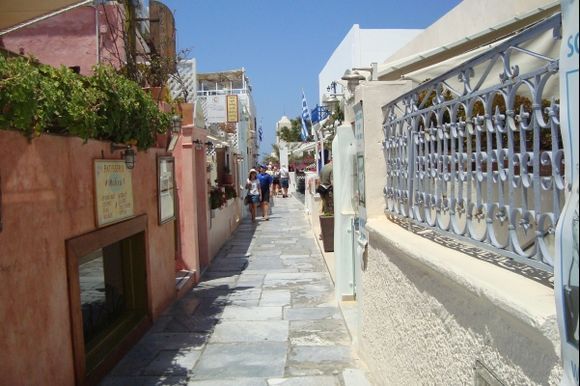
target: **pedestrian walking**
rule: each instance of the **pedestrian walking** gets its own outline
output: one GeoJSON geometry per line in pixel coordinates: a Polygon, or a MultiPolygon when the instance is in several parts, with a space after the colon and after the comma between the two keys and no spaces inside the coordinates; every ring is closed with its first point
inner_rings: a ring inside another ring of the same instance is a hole
{"type": "Polygon", "coordinates": [[[279,169],[275,166],[274,165],[272,174],[273,180],[273,196],[276,198],[281,191],[280,186],[280,173],[279,169]]]}
{"type": "Polygon", "coordinates": [[[272,187],[273,179],[271,175],[266,171],[266,167],[261,164],[259,168],[260,174],[259,172],[258,178],[260,182],[261,200],[262,211],[264,220],[269,221],[269,216],[268,218],[270,203],[270,194],[272,187]]]}
{"type": "Polygon", "coordinates": [[[283,199],[288,197],[289,177],[289,171],[285,164],[282,164],[282,165],[279,172],[280,172],[280,183],[282,191],[282,195],[283,199]]]}
{"type": "Polygon", "coordinates": [[[256,221],[256,209],[258,205],[261,201],[261,195],[260,182],[258,178],[258,173],[255,169],[251,169],[249,173],[248,178],[246,184],[247,193],[244,201],[248,206],[251,215],[251,219],[253,223],[256,221]]]}
{"type": "Polygon", "coordinates": [[[333,165],[332,160],[329,160],[324,166],[321,171],[321,176],[320,185],[317,190],[320,195],[322,199],[322,213],[333,213],[334,210],[333,205],[333,165]]]}

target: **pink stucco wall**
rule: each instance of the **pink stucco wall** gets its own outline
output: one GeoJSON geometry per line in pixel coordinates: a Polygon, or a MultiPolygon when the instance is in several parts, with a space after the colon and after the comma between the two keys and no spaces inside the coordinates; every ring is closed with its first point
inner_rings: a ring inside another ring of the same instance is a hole
{"type": "Polygon", "coordinates": [[[183,265],[179,268],[185,269],[199,273],[199,262],[197,232],[197,207],[193,187],[194,173],[193,147],[191,141],[191,136],[186,133],[182,133],[173,153],[175,159],[176,171],[176,180],[179,217],[179,263],[183,265]]]}
{"type": "Polygon", "coordinates": [[[95,7],[87,6],[77,8],[41,21],[2,36],[0,40],[0,46],[8,50],[28,56],[32,55],[42,63],[58,67],[62,65],[69,67],[80,66],[81,74],[87,75],[91,73],[91,68],[98,63],[106,63],[118,67],[120,60],[124,60],[123,27],[123,8],[119,5],[114,3],[98,7],[100,8],[97,16],[95,7]],[[97,38],[97,19],[99,33],[97,38]],[[99,47],[97,51],[97,41],[99,47]]]}
{"type": "MultiPolygon", "coordinates": [[[[110,154],[109,143],[90,141],[84,145],[79,138],[42,136],[29,142],[19,133],[0,130],[0,149],[1,209],[3,229],[0,233],[0,374],[0,384],[13,385],[25,383],[32,385],[74,385],[73,358],[69,312],[65,244],[66,239],[95,230],[94,201],[93,160],[97,158],[118,158],[118,153],[110,154]]],[[[147,214],[148,282],[150,287],[152,312],[155,318],[175,296],[174,271],[175,265],[173,221],[159,226],[157,216],[157,183],[156,156],[162,149],[150,149],[146,152],[138,152],[133,177],[134,214],[147,214]]]]}

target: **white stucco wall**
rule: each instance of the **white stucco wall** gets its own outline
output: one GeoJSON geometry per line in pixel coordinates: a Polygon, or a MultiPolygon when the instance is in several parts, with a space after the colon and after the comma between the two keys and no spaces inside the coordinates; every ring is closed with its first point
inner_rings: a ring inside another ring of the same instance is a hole
{"type": "Polygon", "coordinates": [[[553,0],[488,0],[484,1],[478,0],[464,0],[441,18],[419,34],[412,40],[391,55],[387,56],[385,62],[389,62],[408,57],[433,48],[438,48],[446,44],[455,42],[461,39],[488,29],[488,28],[506,21],[514,17],[520,16],[534,9],[555,3],[553,0]]]}
{"type": "Polygon", "coordinates": [[[357,286],[359,325],[357,351],[369,368],[369,375],[374,385],[456,385],[473,384],[475,360],[490,368],[505,385],[557,385],[561,372],[559,356],[559,343],[553,290],[510,271],[479,260],[416,235],[389,221],[384,214],[385,203],[383,195],[386,170],[383,151],[380,143],[383,139],[381,106],[415,86],[411,81],[391,82],[362,82],[356,91],[351,103],[362,100],[364,121],[366,192],[366,230],[369,234],[365,270],[358,266],[357,277],[361,278],[357,286]]]}
{"type": "MultiPolygon", "coordinates": [[[[356,67],[369,67],[372,62],[382,62],[393,53],[406,44],[419,34],[423,30],[415,29],[361,29],[358,24],[354,24],[351,29],[346,35],[337,47],[319,74],[319,104],[324,94],[328,93],[327,88],[332,81],[340,80],[346,69],[356,67]]],[[[340,92],[340,88],[336,91],[340,92]]]]}
{"type": "Polygon", "coordinates": [[[209,255],[213,259],[227,240],[229,239],[240,223],[240,218],[242,210],[242,205],[241,197],[229,201],[229,204],[220,209],[214,210],[214,217],[210,219],[210,226],[208,231],[209,237],[209,255]]]}
{"type": "Polygon", "coordinates": [[[555,307],[552,289],[504,269],[463,254],[411,233],[382,217],[369,220],[367,228],[370,232],[367,269],[363,274],[359,353],[369,367],[371,379],[375,385],[464,385],[473,384],[474,368],[477,360],[487,367],[506,385],[558,385],[562,370],[559,363],[559,340],[555,317],[555,307]]]}

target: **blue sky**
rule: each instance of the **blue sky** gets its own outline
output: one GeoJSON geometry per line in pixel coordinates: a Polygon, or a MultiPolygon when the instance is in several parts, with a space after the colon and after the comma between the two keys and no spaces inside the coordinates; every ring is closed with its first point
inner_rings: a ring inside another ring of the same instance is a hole
{"type": "Polygon", "coordinates": [[[303,89],[311,109],[318,99],[318,75],[334,50],[354,24],[359,24],[361,29],[378,28],[425,28],[456,6],[461,0],[359,0],[355,1],[337,0],[203,0],[162,0],[175,14],[178,50],[189,48],[191,57],[197,60],[198,72],[214,72],[244,67],[252,85],[258,121],[262,123],[264,135],[260,150],[261,154],[272,152],[271,144],[275,142],[275,123],[284,115],[293,118],[299,116],[301,111],[301,94],[303,89]]]}

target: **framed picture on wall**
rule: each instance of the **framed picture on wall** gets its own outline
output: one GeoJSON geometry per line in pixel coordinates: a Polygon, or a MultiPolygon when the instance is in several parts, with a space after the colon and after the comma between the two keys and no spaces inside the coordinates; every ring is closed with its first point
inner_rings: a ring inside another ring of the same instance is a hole
{"type": "Polygon", "coordinates": [[[174,158],[169,156],[158,156],[157,161],[158,187],[158,201],[159,223],[160,225],[173,220],[176,218],[176,207],[174,165],[174,158]]]}

